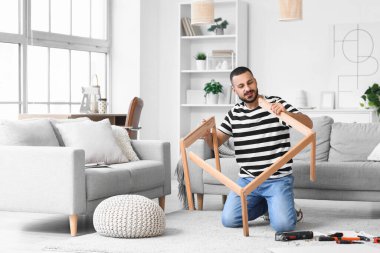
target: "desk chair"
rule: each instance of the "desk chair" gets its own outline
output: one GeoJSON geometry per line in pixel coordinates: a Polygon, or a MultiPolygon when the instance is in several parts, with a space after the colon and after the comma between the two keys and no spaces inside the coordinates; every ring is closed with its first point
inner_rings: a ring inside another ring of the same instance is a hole
{"type": "Polygon", "coordinates": [[[144,103],[142,99],[137,97],[134,97],[131,102],[130,104],[125,127],[126,128],[131,139],[137,139],[138,131],[142,128],[140,127],[139,126],[139,122],[141,113],[144,103]]]}

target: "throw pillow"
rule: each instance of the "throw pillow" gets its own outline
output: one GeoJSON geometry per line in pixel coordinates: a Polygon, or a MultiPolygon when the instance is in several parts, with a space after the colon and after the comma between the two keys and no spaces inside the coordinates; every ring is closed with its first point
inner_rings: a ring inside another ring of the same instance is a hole
{"type": "Polygon", "coordinates": [[[61,136],[65,146],[80,148],[85,151],[85,163],[106,163],[106,164],[123,163],[128,162],[128,159],[124,156],[113,135],[111,125],[108,118],[101,121],[95,122],[90,120],[86,121],[75,121],[68,123],[57,123],[56,126],[61,136]]]}
{"type": "MultiPolygon", "coordinates": [[[[313,122],[313,129],[316,133],[316,161],[327,161],[329,153],[330,145],[330,137],[332,125],[334,121],[331,117],[325,116],[312,118],[311,119],[313,122]]],[[[290,138],[291,146],[294,146],[299,143],[304,136],[295,129],[291,128],[290,131],[290,138]]],[[[293,160],[297,160],[308,161],[310,160],[310,145],[309,145],[293,158],[293,160]]]]}
{"type": "Polygon", "coordinates": [[[56,124],[68,123],[75,122],[79,122],[91,120],[87,117],[78,117],[80,118],[70,119],[50,119],[50,122],[52,126],[57,139],[58,139],[59,145],[60,146],[64,146],[64,143],[62,137],[59,132],[59,131],[56,126],[56,124]]]}
{"type": "Polygon", "coordinates": [[[347,123],[337,122],[332,125],[330,144],[329,158],[328,160],[332,162],[343,162],[366,161],[368,157],[371,152],[376,146],[380,141],[380,123],[347,123]]]}
{"type": "Polygon", "coordinates": [[[131,144],[131,140],[128,134],[128,133],[123,127],[112,125],[112,131],[115,138],[124,155],[131,161],[136,161],[140,160],[133,149],[132,145],[131,144]]]}
{"type": "Polygon", "coordinates": [[[17,120],[13,121],[9,120],[4,120],[0,121],[0,145],[21,146],[60,146],[48,119],[29,119],[27,120],[17,120]]]}
{"type": "Polygon", "coordinates": [[[378,161],[380,161],[380,142],[373,150],[368,157],[367,160],[378,161]]]}

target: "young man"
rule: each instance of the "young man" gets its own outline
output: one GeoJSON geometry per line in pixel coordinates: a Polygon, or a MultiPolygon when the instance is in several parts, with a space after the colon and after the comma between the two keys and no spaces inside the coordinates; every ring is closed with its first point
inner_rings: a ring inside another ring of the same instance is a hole
{"type": "MultiPolygon", "coordinates": [[[[238,67],[231,72],[230,77],[233,90],[243,102],[234,106],[226,115],[217,132],[218,142],[221,146],[230,136],[234,138],[236,160],[240,167],[239,178],[237,182],[242,188],[248,184],[265,169],[274,163],[277,158],[282,156],[290,149],[289,132],[289,126],[267,111],[259,106],[258,102],[259,94],[256,80],[250,70],[245,67],[238,67]]],[[[292,166],[292,159],[251,193],[247,196],[248,212],[248,219],[253,220],[268,212],[272,228],[278,232],[290,231],[295,229],[297,217],[294,205],[292,166]]],[[[233,192],[229,192],[222,214],[222,224],[227,227],[242,227],[241,204],[240,197],[233,192]]],[[[312,129],[312,122],[309,117],[303,114],[279,97],[271,96],[264,96],[266,100],[272,104],[271,110],[277,115],[284,112],[312,129]]],[[[211,134],[204,137],[211,148],[212,147],[211,134]]]]}

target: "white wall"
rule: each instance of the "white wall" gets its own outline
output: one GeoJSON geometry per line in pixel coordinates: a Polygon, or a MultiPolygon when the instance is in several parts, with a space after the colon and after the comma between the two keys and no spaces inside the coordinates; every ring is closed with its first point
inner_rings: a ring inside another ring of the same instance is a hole
{"type": "Polygon", "coordinates": [[[128,113],[129,104],[133,97],[137,96],[142,98],[144,102],[143,112],[140,120],[140,124],[143,128],[140,132],[140,139],[159,139],[158,129],[159,111],[159,87],[158,83],[159,35],[159,1],[155,0],[112,0],[112,37],[113,35],[111,57],[112,113],[128,113]]]}
{"type": "Polygon", "coordinates": [[[112,16],[112,26],[111,33],[112,39],[110,68],[111,96],[111,111],[114,113],[128,113],[129,103],[133,97],[140,96],[140,50],[141,46],[140,41],[140,0],[111,0],[112,16]]]}
{"type": "MultiPolygon", "coordinates": [[[[317,106],[319,102],[319,92],[323,90],[334,90],[329,79],[329,71],[331,42],[330,29],[332,24],[353,23],[380,22],[380,0],[303,0],[303,20],[295,22],[278,22],[278,0],[247,0],[249,7],[249,22],[248,61],[258,80],[260,90],[266,94],[282,96],[290,101],[294,101],[294,92],[300,89],[306,89],[310,105],[317,106]]],[[[178,4],[183,1],[177,0],[142,0],[141,5],[141,43],[141,63],[140,67],[141,77],[141,94],[146,103],[143,112],[143,123],[144,129],[141,134],[145,137],[167,140],[171,141],[173,162],[178,159],[178,127],[179,110],[176,106],[178,97],[179,57],[178,4]]],[[[137,60],[130,61],[128,57],[132,54],[135,60],[134,48],[138,47],[136,38],[130,38],[133,41],[126,41],[131,45],[127,50],[119,48],[124,54],[118,56],[118,61],[113,60],[114,74],[113,92],[115,109],[124,109],[125,94],[131,86],[132,91],[138,93],[138,75],[134,72],[138,70],[137,60]],[[122,67],[118,63],[134,65],[128,68],[122,67]],[[122,77],[129,76],[128,81],[121,83],[122,77]]],[[[122,23],[118,24],[120,30],[127,30],[124,36],[114,34],[114,40],[129,38],[131,25],[122,23]]],[[[130,20],[125,13],[121,18],[122,21],[130,20]]],[[[121,5],[122,0],[113,0],[121,5]]],[[[125,5],[130,5],[131,1],[125,1],[125,5]]],[[[119,40],[115,45],[122,46],[119,40]]]]}
{"type": "Polygon", "coordinates": [[[294,92],[300,89],[306,89],[310,105],[319,106],[319,93],[323,90],[336,90],[336,80],[331,79],[330,66],[332,55],[332,43],[331,24],[380,22],[380,0],[303,0],[303,20],[295,22],[277,22],[277,0],[256,0],[250,3],[249,54],[249,64],[256,75],[262,92],[282,96],[291,101],[295,100],[294,92]]]}
{"type": "Polygon", "coordinates": [[[160,5],[158,0],[141,0],[141,15],[140,19],[141,23],[141,32],[140,37],[141,41],[140,62],[140,91],[141,97],[144,101],[144,105],[140,121],[142,127],[140,135],[140,139],[159,139],[159,125],[158,123],[160,119],[159,111],[160,105],[159,101],[160,99],[159,93],[161,88],[159,84],[159,59],[161,53],[159,49],[159,16],[160,14],[159,9],[160,5]]]}

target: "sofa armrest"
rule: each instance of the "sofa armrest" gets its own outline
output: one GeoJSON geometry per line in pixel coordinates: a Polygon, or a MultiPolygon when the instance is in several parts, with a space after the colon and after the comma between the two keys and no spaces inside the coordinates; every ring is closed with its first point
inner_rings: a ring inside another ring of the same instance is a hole
{"type": "Polygon", "coordinates": [[[171,172],[170,149],[170,144],[171,143],[157,140],[132,140],[131,143],[136,153],[140,159],[145,160],[151,160],[162,161],[164,168],[164,176],[165,180],[164,187],[164,195],[167,195],[171,193],[171,172]]]}
{"type": "Polygon", "coordinates": [[[64,147],[11,146],[10,146],[0,146],[0,210],[52,213],[66,214],[68,215],[86,213],[85,176],[84,170],[85,158],[84,151],[79,149],[64,147]]]}

